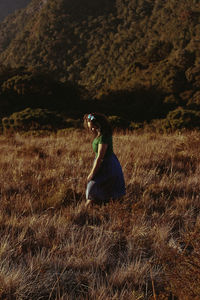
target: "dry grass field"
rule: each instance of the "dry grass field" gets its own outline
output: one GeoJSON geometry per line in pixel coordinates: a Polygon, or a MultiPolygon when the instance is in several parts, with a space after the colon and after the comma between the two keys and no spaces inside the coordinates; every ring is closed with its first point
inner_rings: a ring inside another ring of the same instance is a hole
{"type": "Polygon", "coordinates": [[[16,135],[12,137],[0,136],[0,212],[0,299],[55,300],[81,299],[102,300],[118,299],[135,300],[143,299],[162,300],[185,300],[200,299],[200,132],[193,132],[165,135],[150,133],[139,134],[129,133],[114,133],[114,148],[123,168],[127,190],[126,196],[119,201],[100,206],[91,207],[87,210],[82,208],[86,184],[86,179],[93,160],[91,145],[92,137],[85,132],[76,130],[55,134],[45,137],[32,137],[16,135]]]}

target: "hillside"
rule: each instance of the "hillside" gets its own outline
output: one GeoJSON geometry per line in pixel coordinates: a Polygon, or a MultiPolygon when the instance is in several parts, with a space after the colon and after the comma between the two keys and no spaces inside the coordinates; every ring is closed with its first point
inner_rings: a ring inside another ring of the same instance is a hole
{"type": "Polygon", "coordinates": [[[8,15],[12,13],[16,10],[18,10],[27,6],[30,1],[31,0],[19,0],[15,1],[11,0],[1,0],[0,3],[0,22],[8,15]]]}
{"type": "Polygon", "coordinates": [[[0,64],[8,65],[14,68],[22,67],[30,73],[34,70],[51,73],[59,80],[64,83],[70,81],[84,88],[84,97],[109,100],[117,99],[119,106],[129,106],[129,110],[136,115],[144,114],[141,119],[165,116],[168,112],[180,106],[189,109],[199,109],[200,101],[200,2],[191,0],[185,0],[180,3],[174,0],[164,2],[160,0],[114,0],[110,1],[74,0],[33,0],[27,8],[9,17],[0,24],[0,64]],[[148,110],[144,113],[143,107],[148,110]]]}

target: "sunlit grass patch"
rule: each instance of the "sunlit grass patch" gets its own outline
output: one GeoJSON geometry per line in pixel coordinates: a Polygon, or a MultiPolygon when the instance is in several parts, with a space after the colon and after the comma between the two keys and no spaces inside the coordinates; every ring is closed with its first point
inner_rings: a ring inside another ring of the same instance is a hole
{"type": "Polygon", "coordinates": [[[122,199],[102,205],[95,205],[87,209],[84,208],[86,179],[93,162],[93,156],[91,147],[92,137],[85,132],[74,130],[64,134],[54,134],[44,137],[22,136],[18,135],[8,138],[0,136],[0,166],[2,171],[0,175],[0,198],[1,202],[0,233],[1,237],[0,256],[0,299],[126,299],[168,299],[174,297],[192,299],[198,297],[200,280],[199,271],[199,213],[200,209],[199,194],[200,155],[197,147],[200,137],[198,132],[165,135],[122,133],[118,132],[114,133],[114,148],[123,168],[128,193],[122,199]]]}

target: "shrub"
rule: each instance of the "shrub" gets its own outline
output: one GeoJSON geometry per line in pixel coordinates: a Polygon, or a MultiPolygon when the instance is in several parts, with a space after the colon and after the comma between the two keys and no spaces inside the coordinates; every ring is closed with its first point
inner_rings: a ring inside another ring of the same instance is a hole
{"type": "Polygon", "coordinates": [[[117,116],[109,116],[108,119],[110,123],[113,128],[119,128],[123,129],[128,128],[129,124],[129,121],[121,117],[117,116]]]}
{"type": "Polygon", "coordinates": [[[83,126],[82,123],[83,122],[79,119],[76,119],[68,118],[64,121],[66,121],[66,123],[65,127],[68,128],[79,128],[83,126]]]}
{"type": "Polygon", "coordinates": [[[192,110],[186,109],[181,108],[183,107],[178,107],[178,108],[174,110],[169,112],[167,116],[167,120],[169,123],[171,128],[174,129],[179,129],[184,128],[188,129],[195,128],[200,128],[200,112],[192,110]]]}
{"type": "Polygon", "coordinates": [[[195,93],[194,94],[189,100],[188,99],[187,106],[196,108],[199,107],[200,107],[200,91],[198,91],[195,93]]]}
{"type": "Polygon", "coordinates": [[[66,125],[66,123],[63,117],[59,114],[55,112],[47,110],[48,109],[39,109],[41,108],[36,109],[26,108],[25,110],[18,112],[13,113],[10,117],[2,119],[2,123],[3,129],[4,132],[11,131],[18,131],[39,130],[55,130],[60,128],[64,128],[66,125]]]}
{"type": "Polygon", "coordinates": [[[139,122],[131,122],[129,126],[129,129],[132,130],[136,130],[143,129],[144,125],[143,123],[139,122]]]}
{"type": "Polygon", "coordinates": [[[186,74],[186,77],[189,82],[193,84],[193,86],[197,87],[198,89],[200,86],[200,66],[196,66],[198,67],[192,67],[187,70],[185,74],[186,74]]]}
{"type": "Polygon", "coordinates": [[[171,107],[177,106],[179,104],[179,100],[175,95],[171,94],[171,95],[166,96],[164,100],[164,104],[165,104],[171,107]]]}
{"type": "Polygon", "coordinates": [[[193,90],[186,90],[181,93],[179,95],[183,103],[186,104],[189,102],[192,97],[194,92],[193,90]]]}
{"type": "Polygon", "coordinates": [[[144,130],[147,131],[154,131],[158,133],[163,133],[172,132],[176,130],[183,129],[190,129],[195,128],[200,129],[200,112],[198,112],[194,110],[189,109],[185,109],[181,107],[176,108],[176,109],[169,112],[166,118],[160,119],[155,119],[150,122],[151,123],[144,124],[144,130]]]}
{"type": "MultiPolygon", "coordinates": [[[[2,91],[10,95],[20,95],[22,96],[28,93],[33,92],[34,88],[33,86],[34,84],[32,77],[33,76],[29,74],[26,74],[22,75],[16,75],[3,82],[2,87],[2,91]]],[[[41,81],[40,82],[40,88],[42,88],[41,81]]]]}
{"type": "Polygon", "coordinates": [[[164,118],[166,119],[154,119],[149,123],[144,124],[144,131],[147,132],[165,133],[169,132],[170,130],[171,132],[171,127],[168,119],[164,118]]]}

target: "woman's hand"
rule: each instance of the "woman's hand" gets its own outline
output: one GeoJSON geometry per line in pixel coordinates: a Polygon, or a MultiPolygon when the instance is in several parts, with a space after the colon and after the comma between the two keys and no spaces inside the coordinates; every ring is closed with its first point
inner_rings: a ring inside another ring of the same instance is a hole
{"type": "Polygon", "coordinates": [[[87,180],[88,182],[91,181],[94,176],[92,172],[88,175],[87,180]]]}
{"type": "Polygon", "coordinates": [[[103,158],[104,158],[108,145],[106,144],[99,144],[98,147],[98,153],[92,169],[90,173],[87,178],[88,183],[90,181],[91,181],[94,176],[95,176],[99,169],[103,158]]]}

